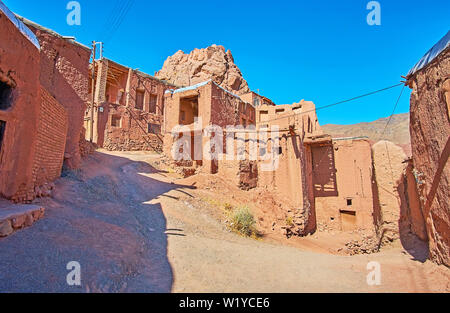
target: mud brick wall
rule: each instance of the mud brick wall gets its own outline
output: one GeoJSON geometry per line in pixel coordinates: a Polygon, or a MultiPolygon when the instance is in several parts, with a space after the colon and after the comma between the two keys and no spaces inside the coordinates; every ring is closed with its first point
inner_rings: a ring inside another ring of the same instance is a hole
{"type": "MultiPolygon", "coordinates": [[[[103,103],[104,112],[99,114],[99,141],[106,149],[114,151],[162,151],[163,127],[162,125],[164,112],[164,94],[166,90],[173,87],[140,72],[133,71],[130,76],[129,83],[129,92],[126,103],[103,103]],[[143,105],[142,109],[136,107],[136,96],[137,90],[143,91],[143,105]],[[151,98],[156,97],[156,103],[154,108],[151,107],[151,98]],[[112,119],[120,120],[120,125],[114,125],[112,119]],[[159,131],[156,129],[149,129],[149,124],[159,127],[159,131]]],[[[106,98],[112,101],[117,101],[117,94],[120,88],[126,90],[126,79],[121,78],[106,87],[106,98]]]]}
{"type": "Polygon", "coordinates": [[[9,199],[17,195],[23,197],[32,196],[33,181],[32,170],[35,145],[34,146],[37,130],[37,124],[40,106],[39,102],[40,96],[39,76],[40,56],[38,48],[29,41],[4,14],[0,11],[0,81],[12,87],[11,96],[11,106],[4,110],[0,110],[0,120],[6,123],[5,131],[0,152],[0,195],[9,199]]]}
{"type": "Polygon", "coordinates": [[[41,46],[41,58],[40,83],[65,109],[68,115],[69,121],[65,152],[65,165],[69,168],[79,168],[81,160],[79,143],[84,119],[84,114],[89,97],[89,65],[91,50],[70,40],[65,39],[57,34],[42,28],[35,24],[24,21],[27,26],[34,32],[38,39],[41,46]]]}
{"type": "Polygon", "coordinates": [[[52,181],[60,177],[63,164],[66,139],[68,128],[68,118],[65,109],[43,88],[41,88],[41,111],[38,126],[33,172],[36,187],[52,181]]]}
{"type": "Polygon", "coordinates": [[[423,215],[426,221],[429,242],[430,258],[436,262],[450,266],[450,206],[449,202],[450,194],[450,165],[448,161],[450,150],[450,119],[449,115],[450,99],[450,48],[446,48],[432,63],[409,78],[409,85],[412,89],[410,104],[411,117],[410,122],[411,141],[413,162],[416,173],[423,215]]]}
{"type": "Polygon", "coordinates": [[[312,147],[313,182],[317,219],[319,226],[325,226],[329,229],[348,231],[359,229],[366,230],[368,234],[375,234],[374,218],[373,216],[376,206],[374,202],[372,183],[374,179],[373,175],[372,154],[370,143],[366,140],[338,140],[329,145],[312,147]]]}

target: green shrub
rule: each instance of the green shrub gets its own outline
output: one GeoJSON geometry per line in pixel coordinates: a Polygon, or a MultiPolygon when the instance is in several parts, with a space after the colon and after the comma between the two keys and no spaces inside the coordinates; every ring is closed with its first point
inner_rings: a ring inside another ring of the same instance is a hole
{"type": "Polygon", "coordinates": [[[257,234],[255,227],[256,222],[251,212],[248,207],[240,207],[230,212],[229,220],[230,226],[232,230],[245,236],[252,236],[257,234]]]}

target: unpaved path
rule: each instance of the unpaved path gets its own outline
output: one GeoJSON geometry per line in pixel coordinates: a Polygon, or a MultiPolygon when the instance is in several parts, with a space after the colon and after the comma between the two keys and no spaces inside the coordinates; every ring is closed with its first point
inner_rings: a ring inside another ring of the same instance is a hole
{"type": "Polygon", "coordinates": [[[60,179],[53,199],[39,200],[47,209],[45,218],[30,228],[20,231],[5,239],[0,239],[0,292],[26,291],[31,292],[258,292],[410,292],[449,291],[449,270],[427,262],[423,264],[397,249],[369,256],[344,257],[303,251],[297,248],[244,238],[228,232],[223,225],[209,214],[191,205],[185,200],[195,196],[195,187],[179,185],[169,174],[158,171],[143,161],[158,157],[144,153],[108,153],[101,151],[85,160],[83,170],[60,179]],[[71,287],[66,284],[67,264],[72,260],[81,264],[82,287],[71,287]],[[367,286],[367,263],[375,260],[381,264],[382,282],[380,286],[367,286]]]}

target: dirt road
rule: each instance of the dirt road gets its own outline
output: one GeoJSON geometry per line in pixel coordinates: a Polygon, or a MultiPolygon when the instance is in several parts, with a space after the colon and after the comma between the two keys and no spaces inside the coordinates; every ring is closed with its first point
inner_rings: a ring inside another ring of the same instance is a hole
{"type": "Polygon", "coordinates": [[[144,153],[108,153],[101,151],[86,159],[82,171],[69,173],[57,181],[57,190],[52,199],[38,200],[47,209],[45,218],[31,227],[0,240],[0,292],[250,292],[413,292],[450,291],[450,274],[447,268],[411,260],[411,256],[396,249],[368,256],[347,257],[303,251],[297,248],[244,238],[229,232],[221,223],[206,212],[191,205],[186,199],[196,196],[195,187],[181,185],[168,174],[157,170],[145,162],[158,156],[144,153]],[[72,261],[80,262],[82,286],[73,287],[66,284],[67,264],[72,261]],[[371,260],[381,264],[381,286],[369,286],[365,280],[369,271],[365,268],[371,260]]]}

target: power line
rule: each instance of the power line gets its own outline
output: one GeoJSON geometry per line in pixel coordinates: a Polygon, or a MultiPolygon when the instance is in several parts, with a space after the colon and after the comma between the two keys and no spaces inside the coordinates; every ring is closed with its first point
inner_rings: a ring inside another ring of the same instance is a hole
{"type": "Polygon", "coordinates": [[[98,33],[98,38],[103,38],[103,37],[107,32],[107,31],[111,26],[117,17],[118,16],[117,11],[118,13],[121,9],[121,4],[126,3],[120,0],[116,0],[114,7],[111,10],[104,23],[102,28],[98,33]]]}
{"type": "Polygon", "coordinates": [[[259,122],[259,124],[266,124],[266,123],[291,117],[317,111],[321,110],[341,104],[353,101],[362,98],[378,93],[403,85],[403,82],[398,84],[387,87],[371,92],[358,96],[327,105],[323,106],[307,111],[291,114],[268,120],[259,122]]]}
{"type": "Polygon", "coordinates": [[[123,22],[128,13],[134,4],[135,0],[128,0],[122,8],[121,12],[116,16],[118,16],[114,23],[113,23],[105,41],[109,41],[114,35],[114,34],[119,28],[123,22]]]}
{"type": "Polygon", "coordinates": [[[404,84],[403,87],[397,100],[394,106],[394,108],[389,118],[381,135],[378,140],[379,142],[382,139],[391,121],[393,116],[395,113],[397,107],[402,96],[405,86],[404,84]]]}

